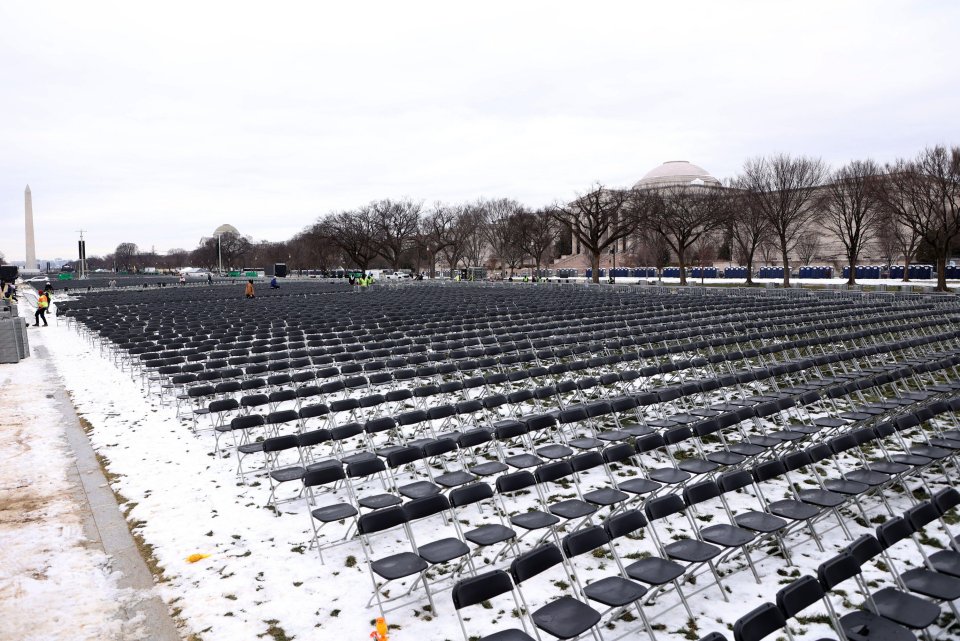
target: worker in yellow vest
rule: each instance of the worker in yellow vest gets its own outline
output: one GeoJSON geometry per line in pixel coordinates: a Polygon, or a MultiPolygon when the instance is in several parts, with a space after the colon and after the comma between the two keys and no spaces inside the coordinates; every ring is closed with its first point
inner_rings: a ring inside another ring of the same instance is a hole
{"type": "Polygon", "coordinates": [[[48,327],[48,323],[45,317],[45,314],[49,305],[49,295],[45,290],[41,290],[39,294],[37,305],[37,310],[35,313],[35,327],[39,327],[40,320],[43,320],[43,325],[48,327]]]}

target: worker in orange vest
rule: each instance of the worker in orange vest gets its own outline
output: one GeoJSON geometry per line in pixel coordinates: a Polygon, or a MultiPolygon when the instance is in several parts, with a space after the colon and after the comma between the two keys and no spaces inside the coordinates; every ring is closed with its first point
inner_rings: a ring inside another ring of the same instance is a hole
{"type": "Polygon", "coordinates": [[[45,317],[45,314],[49,305],[49,296],[45,290],[41,290],[39,294],[37,305],[37,310],[35,314],[35,322],[34,326],[38,328],[41,318],[45,327],[49,325],[45,317]]]}

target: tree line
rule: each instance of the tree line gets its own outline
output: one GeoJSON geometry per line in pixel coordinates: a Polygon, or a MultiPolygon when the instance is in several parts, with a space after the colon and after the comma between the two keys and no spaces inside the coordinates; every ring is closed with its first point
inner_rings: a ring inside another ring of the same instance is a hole
{"type": "MultiPolygon", "coordinates": [[[[287,241],[255,243],[236,234],[222,234],[219,247],[224,266],[261,265],[285,261],[289,267],[329,270],[341,267],[410,269],[434,274],[438,264],[452,271],[460,267],[485,266],[504,275],[526,265],[541,270],[560,255],[574,253],[574,242],[590,259],[593,281],[597,283],[603,255],[620,251],[626,264],[660,266],[670,263],[680,266],[681,282],[686,283],[685,266],[714,257],[719,251],[747,268],[748,284],[757,260],[783,263],[785,285],[789,285],[792,258],[807,262],[815,257],[828,236],[840,244],[854,284],[856,264],[868,249],[890,262],[901,256],[906,268],[921,253],[935,261],[939,290],[946,290],[945,267],[955,244],[960,240],[960,147],[935,146],[883,165],[871,160],[854,160],[832,171],[820,158],[777,154],[747,160],[738,174],[720,186],[696,184],[655,188],[614,189],[598,183],[566,202],[531,209],[511,198],[481,199],[461,203],[425,202],[408,198],[376,200],[352,209],[327,213],[287,241]]],[[[121,243],[114,255],[88,261],[116,262],[118,268],[129,268],[133,262],[171,268],[191,265],[213,268],[218,264],[217,238],[209,238],[192,251],[172,250],[163,256],[138,254],[134,244],[121,243]]]]}

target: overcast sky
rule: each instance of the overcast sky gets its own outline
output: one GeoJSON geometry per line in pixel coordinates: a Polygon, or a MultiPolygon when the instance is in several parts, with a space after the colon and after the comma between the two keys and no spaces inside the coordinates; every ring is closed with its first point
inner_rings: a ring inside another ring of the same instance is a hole
{"type": "Polygon", "coordinates": [[[735,174],[747,158],[779,151],[820,156],[833,165],[867,155],[884,162],[934,143],[960,144],[960,2],[921,2],[554,2],[225,3],[59,2],[3,0],[0,13],[0,250],[11,260],[23,260],[23,190],[29,182],[33,192],[38,258],[74,257],[78,229],[87,229],[88,255],[111,252],[121,242],[134,242],[144,249],[192,248],[219,224],[230,223],[257,240],[284,240],[323,214],[379,198],[408,196],[428,202],[509,196],[533,206],[569,198],[594,182],[627,187],[664,160],[689,159],[721,179],[735,174]]]}

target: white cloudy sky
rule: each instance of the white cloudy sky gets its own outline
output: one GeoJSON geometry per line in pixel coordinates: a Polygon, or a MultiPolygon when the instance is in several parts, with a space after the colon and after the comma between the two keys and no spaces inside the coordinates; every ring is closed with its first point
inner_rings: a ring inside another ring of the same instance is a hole
{"type": "Polygon", "coordinates": [[[429,201],[508,195],[534,206],[569,197],[594,181],[627,186],[664,160],[687,158],[722,178],[735,174],[746,158],[777,151],[817,155],[833,164],[868,155],[884,162],[935,143],[960,144],[960,3],[951,1],[731,2],[362,2],[53,2],[2,0],[0,18],[0,250],[10,259],[23,259],[22,202],[24,185],[33,187],[38,257],[73,256],[77,229],[88,229],[88,254],[105,253],[126,240],[148,249],[191,248],[224,221],[257,239],[284,240],[325,212],[358,205],[374,198],[408,196],[429,201]]]}

